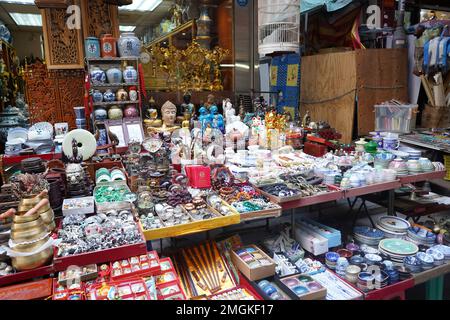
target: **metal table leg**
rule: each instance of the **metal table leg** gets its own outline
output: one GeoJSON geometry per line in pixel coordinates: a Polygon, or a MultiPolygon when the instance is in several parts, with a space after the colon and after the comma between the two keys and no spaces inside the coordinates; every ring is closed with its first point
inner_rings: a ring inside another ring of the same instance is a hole
{"type": "Polygon", "coordinates": [[[389,190],[388,193],[388,215],[390,215],[395,216],[395,209],[394,205],[395,201],[395,190],[389,190]]]}
{"type": "Polygon", "coordinates": [[[426,300],[443,300],[444,279],[444,275],[436,278],[432,279],[427,282],[426,283],[426,300]]]}

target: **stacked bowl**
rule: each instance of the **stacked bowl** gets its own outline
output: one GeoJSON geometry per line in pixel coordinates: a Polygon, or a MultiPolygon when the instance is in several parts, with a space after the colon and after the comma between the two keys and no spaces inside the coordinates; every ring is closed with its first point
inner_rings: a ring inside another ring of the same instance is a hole
{"type": "Polygon", "coordinates": [[[399,176],[404,176],[408,175],[408,168],[406,162],[401,158],[395,158],[389,165],[389,169],[395,170],[398,177],[399,176]]]}
{"type": "Polygon", "coordinates": [[[415,256],[407,256],[409,257],[405,257],[403,262],[405,269],[411,273],[420,273],[422,270],[422,265],[420,260],[415,256]]]}
{"type": "Polygon", "coordinates": [[[376,228],[382,231],[386,238],[402,238],[406,235],[408,230],[411,226],[407,220],[398,217],[388,216],[380,217],[376,223],[376,228]]]}
{"type": "Polygon", "coordinates": [[[436,250],[441,252],[444,256],[444,261],[445,263],[449,263],[450,261],[450,247],[445,245],[436,245],[430,248],[431,249],[436,250]]]}
{"type": "Polygon", "coordinates": [[[418,160],[422,170],[425,173],[433,172],[435,171],[435,167],[433,163],[427,158],[419,158],[419,160],[418,160]]]}
{"type": "Polygon", "coordinates": [[[380,230],[365,226],[356,226],[353,230],[353,234],[354,238],[358,243],[367,245],[377,247],[379,243],[384,237],[384,233],[380,230]]]}
{"type": "Polygon", "coordinates": [[[421,165],[419,162],[419,160],[410,160],[412,159],[408,160],[407,165],[409,175],[414,175],[419,174],[423,172],[422,169],[421,165]]]}
{"type": "Polygon", "coordinates": [[[434,260],[434,266],[439,266],[444,264],[445,262],[445,257],[443,253],[442,252],[431,248],[426,250],[426,253],[432,256],[434,260]]]}
{"type": "Polygon", "coordinates": [[[340,257],[336,252],[327,252],[325,256],[325,263],[328,268],[332,270],[335,270],[337,265],[337,262],[340,257]]]}
{"type": "Polygon", "coordinates": [[[435,243],[436,239],[436,235],[429,229],[419,225],[415,225],[411,227],[410,227],[407,232],[407,236],[408,240],[418,245],[424,245],[429,247],[433,245],[435,243]]]}
{"type": "Polygon", "coordinates": [[[407,152],[409,156],[409,160],[419,160],[419,159],[421,156],[422,152],[419,150],[409,149],[405,152],[407,152]]]}
{"type": "Polygon", "coordinates": [[[417,259],[421,262],[422,268],[425,271],[433,268],[434,266],[434,259],[432,255],[422,252],[418,252],[416,255],[417,259]]]}
{"type": "Polygon", "coordinates": [[[403,264],[406,257],[410,257],[415,255],[419,250],[418,246],[408,241],[401,239],[385,239],[380,241],[378,249],[381,254],[385,256],[395,264],[399,265],[403,264]]]}

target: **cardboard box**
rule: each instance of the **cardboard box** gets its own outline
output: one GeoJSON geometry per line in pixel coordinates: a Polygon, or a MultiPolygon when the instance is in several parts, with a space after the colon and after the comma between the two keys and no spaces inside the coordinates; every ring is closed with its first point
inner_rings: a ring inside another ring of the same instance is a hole
{"type": "Polygon", "coordinates": [[[297,224],[299,224],[312,231],[316,235],[322,236],[328,240],[328,247],[331,248],[336,247],[341,245],[341,233],[340,231],[307,218],[301,218],[297,220],[297,224]]]}
{"type": "Polygon", "coordinates": [[[253,281],[261,279],[272,276],[275,274],[276,263],[266,254],[259,248],[254,245],[249,245],[236,250],[231,251],[231,257],[234,264],[249,280],[253,281]],[[262,255],[264,259],[266,259],[271,262],[270,264],[261,266],[254,268],[250,268],[247,262],[246,262],[235,252],[245,248],[252,248],[256,250],[256,252],[262,255]]]}
{"type": "Polygon", "coordinates": [[[85,215],[89,214],[93,214],[95,212],[94,197],[92,196],[87,196],[89,197],[74,198],[64,199],[62,211],[64,216],[75,214],[85,215]],[[81,203],[83,207],[77,207],[76,203],[81,203]]]}
{"type": "Polygon", "coordinates": [[[305,250],[317,256],[328,252],[328,240],[321,236],[313,233],[305,228],[301,226],[296,226],[295,233],[295,240],[297,240],[305,250]]]}
{"type": "Polygon", "coordinates": [[[276,284],[294,300],[322,300],[326,298],[327,293],[327,289],[324,287],[310,276],[306,274],[302,274],[281,278],[282,279],[275,278],[276,284]],[[293,289],[301,287],[303,293],[296,293],[293,289]],[[289,285],[290,281],[295,281],[299,284],[289,285]]]}

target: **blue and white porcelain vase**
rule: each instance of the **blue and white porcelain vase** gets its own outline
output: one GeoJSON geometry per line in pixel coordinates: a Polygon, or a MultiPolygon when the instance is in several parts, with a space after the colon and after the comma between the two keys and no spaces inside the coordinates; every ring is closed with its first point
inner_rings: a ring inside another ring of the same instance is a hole
{"type": "Polygon", "coordinates": [[[123,76],[125,83],[136,83],[138,78],[138,76],[137,72],[133,66],[127,66],[123,73],[123,76]]]}
{"type": "Polygon", "coordinates": [[[134,33],[130,32],[131,33],[122,33],[118,41],[118,48],[120,57],[139,57],[141,51],[141,47],[142,45],[140,40],[136,37],[134,33]]]}
{"type": "Polygon", "coordinates": [[[108,115],[106,109],[102,107],[99,107],[95,109],[94,114],[94,119],[97,121],[102,121],[106,120],[108,115]]]}
{"type": "Polygon", "coordinates": [[[93,94],[92,93],[94,103],[99,103],[103,101],[103,95],[99,90],[95,90],[93,94]]]}
{"type": "Polygon", "coordinates": [[[93,84],[104,84],[106,81],[106,76],[105,72],[98,67],[92,67],[90,74],[91,80],[93,84]]]}
{"type": "Polygon", "coordinates": [[[94,37],[89,37],[85,39],[85,54],[86,58],[99,58],[100,56],[100,42],[98,38],[94,37]]]}
{"type": "Polygon", "coordinates": [[[111,89],[109,89],[104,93],[103,97],[105,102],[111,102],[115,101],[116,96],[114,92],[113,93],[111,89]]]}
{"type": "Polygon", "coordinates": [[[107,78],[109,83],[115,83],[113,84],[122,83],[122,72],[120,69],[116,68],[111,68],[106,71],[107,78]]]}

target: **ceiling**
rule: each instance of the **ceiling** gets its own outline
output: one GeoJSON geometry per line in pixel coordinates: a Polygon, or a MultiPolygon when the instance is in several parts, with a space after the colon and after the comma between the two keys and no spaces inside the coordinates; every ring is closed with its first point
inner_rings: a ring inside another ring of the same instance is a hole
{"type": "MultiPolygon", "coordinates": [[[[131,25],[136,26],[135,33],[139,35],[145,32],[148,28],[159,24],[163,18],[170,17],[169,10],[174,2],[174,0],[164,0],[153,12],[147,11],[146,12],[140,11],[127,11],[119,9],[119,25],[131,25]]],[[[0,20],[2,20],[11,31],[40,31],[42,27],[18,26],[11,17],[10,14],[15,12],[20,13],[40,14],[39,9],[33,4],[15,4],[4,2],[7,0],[0,0],[0,20]]]]}

